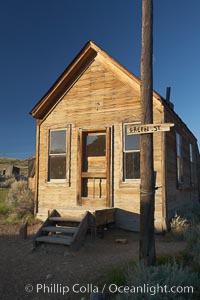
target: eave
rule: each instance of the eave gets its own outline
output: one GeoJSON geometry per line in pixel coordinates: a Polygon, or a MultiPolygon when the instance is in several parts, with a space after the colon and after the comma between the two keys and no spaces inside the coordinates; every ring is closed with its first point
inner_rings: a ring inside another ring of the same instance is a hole
{"type": "MultiPolygon", "coordinates": [[[[131,86],[139,91],[140,89],[140,79],[134,75],[125,68],[93,42],[89,41],[65,70],[47,92],[41,99],[33,108],[30,113],[33,117],[37,119],[42,120],[49,111],[55,106],[74,84],[78,80],[81,75],[90,65],[93,61],[97,55],[101,56],[102,62],[104,62],[123,79],[131,86]]],[[[153,96],[158,100],[162,102],[161,97],[157,92],[153,92],[153,96]]]]}

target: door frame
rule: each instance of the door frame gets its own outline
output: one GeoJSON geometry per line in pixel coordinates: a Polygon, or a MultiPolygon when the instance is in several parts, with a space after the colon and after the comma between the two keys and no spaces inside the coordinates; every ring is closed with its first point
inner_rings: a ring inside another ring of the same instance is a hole
{"type": "Polygon", "coordinates": [[[83,199],[81,199],[86,197],[82,197],[82,177],[83,179],[82,170],[83,149],[83,135],[84,133],[95,132],[105,132],[106,136],[106,176],[105,174],[106,182],[106,205],[103,207],[111,207],[111,196],[110,198],[111,190],[111,178],[110,180],[111,174],[111,128],[109,127],[101,127],[95,128],[96,127],[92,127],[88,128],[79,128],[78,131],[78,139],[77,160],[77,205],[82,207],[83,203],[83,199]]]}

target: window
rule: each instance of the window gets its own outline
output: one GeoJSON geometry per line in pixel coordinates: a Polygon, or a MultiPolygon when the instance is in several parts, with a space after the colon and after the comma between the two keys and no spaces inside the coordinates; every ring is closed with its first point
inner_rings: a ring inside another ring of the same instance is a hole
{"type": "Polygon", "coordinates": [[[95,135],[97,134],[92,134],[88,133],[86,139],[86,150],[87,156],[97,157],[98,156],[105,156],[106,154],[106,137],[105,133],[103,134],[95,135]]]}
{"type": "Polygon", "coordinates": [[[195,165],[194,160],[193,145],[191,144],[189,145],[190,155],[190,182],[192,186],[195,182],[195,165]]]}
{"type": "Polygon", "coordinates": [[[48,177],[49,181],[53,179],[66,179],[66,130],[51,130],[50,132],[49,153],[49,168],[48,177]]]}
{"type": "Polygon", "coordinates": [[[176,149],[177,165],[177,180],[178,184],[182,184],[183,182],[183,164],[182,147],[182,138],[180,134],[176,133],[176,149]]]}
{"type": "Polygon", "coordinates": [[[139,179],[140,177],[140,135],[138,134],[131,135],[127,135],[127,125],[131,125],[129,124],[125,125],[124,126],[124,134],[123,153],[123,181],[125,181],[129,179],[139,179]]]}
{"type": "Polygon", "coordinates": [[[105,167],[103,161],[105,161],[106,153],[106,132],[97,132],[99,133],[93,132],[84,132],[83,135],[83,157],[82,161],[83,171],[85,172],[89,172],[89,170],[100,169],[105,167]]]}

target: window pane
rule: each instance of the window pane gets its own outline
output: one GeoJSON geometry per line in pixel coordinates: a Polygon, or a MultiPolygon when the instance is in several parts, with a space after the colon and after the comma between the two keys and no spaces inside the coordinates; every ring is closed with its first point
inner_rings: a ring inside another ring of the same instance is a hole
{"type": "Polygon", "coordinates": [[[124,144],[125,149],[124,149],[125,151],[130,150],[140,150],[140,136],[139,134],[133,135],[127,135],[127,126],[125,126],[125,146],[124,144]]]}
{"type": "Polygon", "coordinates": [[[49,176],[50,178],[48,179],[65,179],[66,177],[66,156],[50,156],[49,159],[49,176]]]}
{"type": "Polygon", "coordinates": [[[106,136],[104,135],[87,135],[86,146],[86,152],[87,157],[104,156],[106,155],[106,136]]]}
{"type": "Polygon", "coordinates": [[[194,161],[193,156],[193,147],[191,143],[190,146],[190,162],[193,162],[194,161]]]}
{"type": "Polygon", "coordinates": [[[176,134],[176,144],[177,152],[177,156],[181,156],[182,148],[182,142],[181,135],[177,133],[176,134]]]}
{"type": "Polygon", "coordinates": [[[124,153],[124,169],[125,167],[124,173],[125,179],[139,179],[140,177],[140,152],[133,152],[131,153],[124,153]]]}
{"type": "Polygon", "coordinates": [[[178,183],[183,183],[183,168],[182,159],[181,157],[177,157],[177,175],[178,183]]]}
{"type": "Polygon", "coordinates": [[[66,131],[64,130],[61,130],[57,131],[51,131],[50,134],[51,134],[50,139],[50,154],[55,154],[66,153],[66,131]]]}

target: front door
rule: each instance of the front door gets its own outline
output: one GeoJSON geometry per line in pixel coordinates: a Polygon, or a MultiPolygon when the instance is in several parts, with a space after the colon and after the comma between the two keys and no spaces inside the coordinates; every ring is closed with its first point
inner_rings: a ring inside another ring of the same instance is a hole
{"type": "Polygon", "coordinates": [[[104,128],[106,129],[90,130],[80,130],[80,134],[79,153],[79,182],[78,201],[80,205],[102,207],[110,207],[110,128],[104,128]]]}

